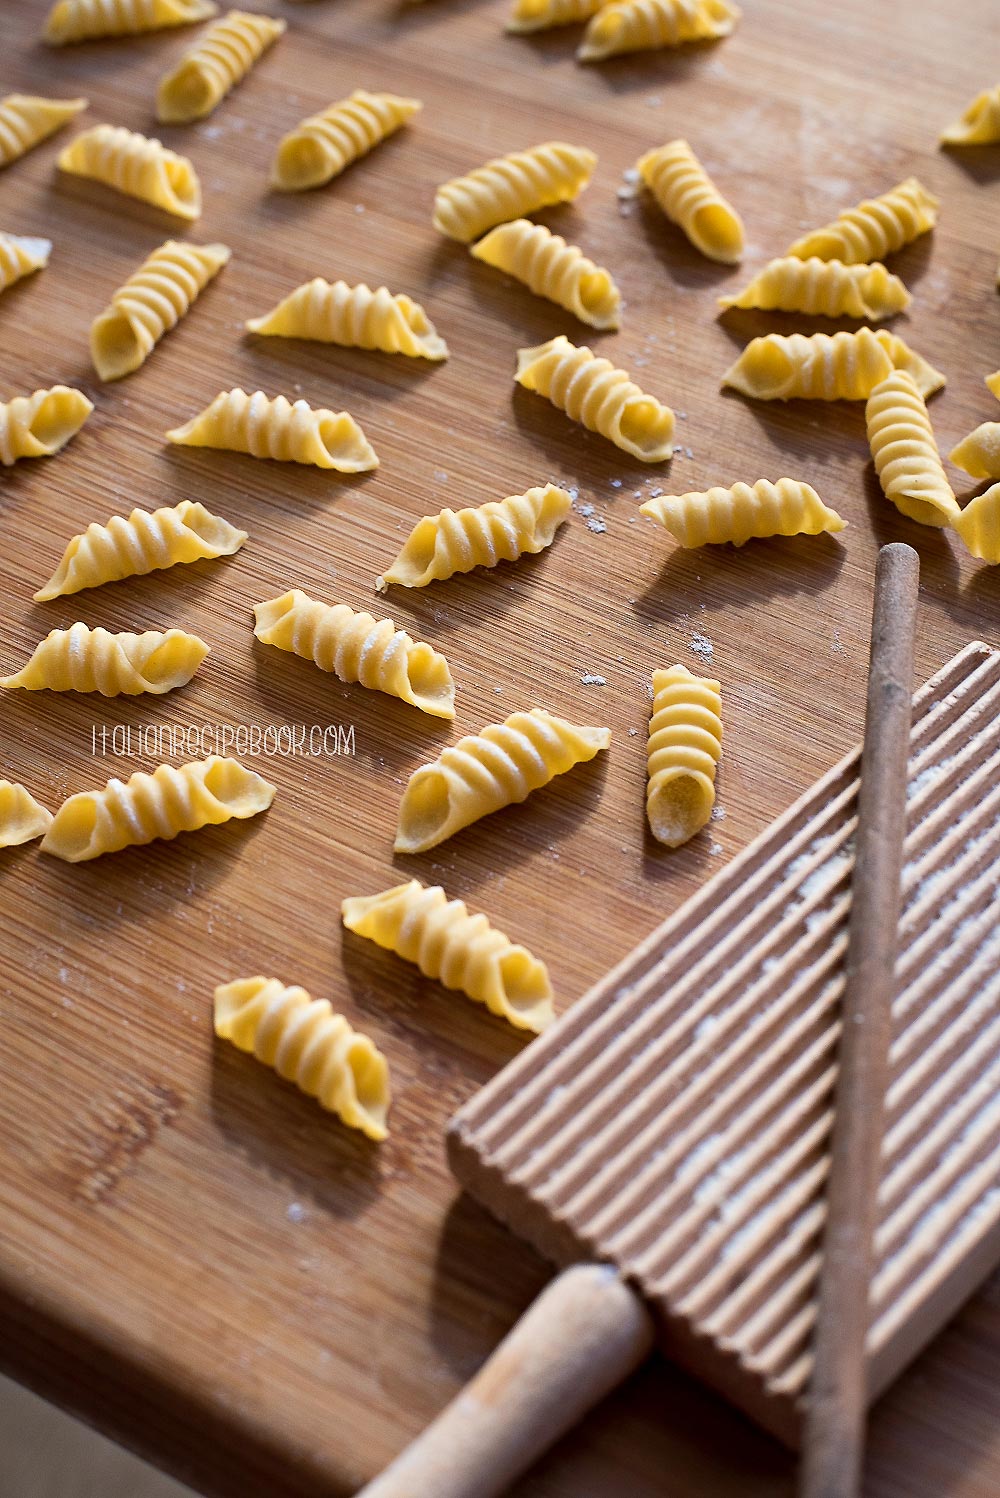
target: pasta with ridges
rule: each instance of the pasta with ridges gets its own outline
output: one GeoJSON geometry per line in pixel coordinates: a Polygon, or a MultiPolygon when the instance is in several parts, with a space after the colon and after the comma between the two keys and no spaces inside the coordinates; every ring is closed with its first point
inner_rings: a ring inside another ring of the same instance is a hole
{"type": "Polygon", "coordinates": [[[99,39],[133,36],[152,31],[188,25],[214,17],[219,12],[214,0],[56,0],[47,19],[44,35],[46,41],[53,46],[99,39]]]}
{"type": "Polygon", "coordinates": [[[615,0],[615,3],[603,4],[590,21],[576,56],[581,61],[598,61],[624,53],[678,46],[686,43],[718,39],[730,35],[741,15],[739,7],[730,0],[615,0]]]}
{"type": "Polygon", "coordinates": [[[580,320],[600,329],[618,328],[621,294],[609,271],[584,256],[581,250],[547,228],[523,218],[498,225],[471,247],[471,254],[477,259],[518,279],[533,292],[574,313],[580,320]]]}
{"type": "Polygon", "coordinates": [[[283,396],[269,398],[260,390],[251,395],[240,389],[220,393],[206,408],[181,426],[166,432],[167,440],[179,445],[220,449],[249,455],[256,458],[297,463],[342,472],[365,472],[378,466],[378,458],[357,421],[348,413],[310,407],[303,398],[291,403],[283,396]]]}
{"type": "Polygon", "coordinates": [[[53,822],[53,816],[21,784],[0,778],[0,849],[21,846],[44,835],[53,822]]]}
{"type": "Polygon", "coordinates": [[[91,325],[90,340],[91,357],[99,377],[107,381],[118,379],[139,368],[165,333],[174,327],[210,281],[230,259],[231,251],[223,244],[200,246],[170,240],[155,251],[113,295],[109,306],[91,325]]]}
{"type": "Polygon", "coordinates": [[[157,93],[157,118],[162,123],[186,123],[206,117],[249,72],[257,60],[286,30],[285,20],[233,9],[214,24],[180,60],[177,66],[161,80],[157,93]]]}
{"type": "Polygon", "coordinates": [[[52,456],[63,448],[79,431],[93,410],[93,404],[83,393],[73,388],[58,385],[46,390],[37,390],[30,396],[18,396],[0,405],[0,464],[10,466],[20,459],[52,456]]]}
{"type": "Polygon", "coordinates": [[[884,320],[904,310],[912,300],[903,282],[879,262],[846,265],[838,260],[804,259],[786,257],[773,260],[737,295],[718,298],[720,308],[776,310],[837,318],[852,317],[875,321],[884,320]]]}
{"type": "Polygon", "coordinates": [[[695,676],[680,663],[667,670],[655,670],[652,675],[653,703],[647,746],[647,816],[652,835],[660,842],[672,848],[680,847],[709,822],[715,800],[715,772],[722,751],[721,690],[719,681],[695,676]]]}
{"type": "Polygon", "coordinates": [[[598,161],[593,151],[553,140],[527,150],[491,160],[462,177],[453,179],[437,188],[433,224],[442,233],[463,243],[469,243],[500,223],[523,217],[542,208],[573,200],[586,186],[598,161]]]}
{"type": "Polygon", "coordinates": [[[914,176],[877,198],[867,200],[842,213],[831,223],[802,237],[787,250],[787,256],[803,259],[839,260],[844,263],[879,261],[934,227],[937,221],[939,202],[914,176]]]}
{"type": "Polygon", "coordinates": [[[423,107],[420,101],[387,93],[373,93],[357,90],[348,97],[305,119],[279,142],[271,172],[271,185],[282,191],[302,191],[322,186],[403,126],[423,107]]]}
{"type": "Polygon", "coordinates": [[[0,98],[0,168],[8,166],[63,127],[88,105],[87,99],[58,100],[40,96],[13,94],[0,98]]]}
{"type": "Polygon", "coordinates": [[[723,385],[758,400],[866,400],[874,388],[896,368],[905,368],[913,377],[924,396],[943,387],[945,378],[895,334],[865,328],[855,333],[767,335],[753,340],[723,378],[723,385]]]}
{"type": "Polygon", "coordinates": [[[826,506],[812,487],[800,481],[783,478],[774,483],[762,479],[751,485],[742,482],[729,487],[717,486],[706,491],[651,498],[640,506],[640,513],[658,522],[685,548],[728,543],[741,546],[750,539],[840,532],[846,524],[838,513],[826,506]]]}
{"type": "Polygon", "coordinates": [[[21,236],[0,232],[0,291],[5,290],[21,279],[47,266],[53,245],[48,239],[21,236]]]}
{"type": "Polygon", "coordinates": [[[574,345],[562,334],[542,345],[518,350],[515,380],[524,388],[542,395],[577,422],[607,438],[618,447],[644,462],[660,462],[672,457],[675,420],[672,410],[641,390],[626,373],[585,346],[574,345]]]}
{"type": "Polygon", "coordinates": [[[201,211],[201,189],[198,177],[190,160],[169,150],[158,140],[121,127],[99,125],[78,135],[60,154],[57,164],[62,171],[96,181],[189,221],[197,220],[201,211]]]}
{"type": "Polygon", "coordinates": [[[994,144],[1000,142],[1000,83],[982,92],[974,98],[957,122],[945,129],[941,136],[941,144],[956,146],[994,144]]]}
{"type": "Polygon", "coordinates": [[[505,26],[508,32],[522,34],[573,24],[588,20],[608,0],[514,0],[514,5],[505,26]]]}
{"type": "Polygon", "coordinates": [[[296,289],[270,312],[245,324],[248,331],[261,335],[300,338],[439,361],[448,358],[447,345],[435,329],[423,307],[404,294],[393,294],[384,286],[373,291],[363,283],[352,287],[342,280],[332,283],[317,277],[296,289]]]}
{"type": "Polygon", "coordinates": [[[896,369],[872,391],[866,405],[866,420],[870,449],[883,492],[902,513],[924,525],[941,526],[950,524],[958,516],[959,508],[941,462],[924,398],[907,370],[896,369]]]}
{"type": "Polygon", "coordinates": [[[956,446],[949,455],[950,461],[977,480],[1000,480],[1000,422],[988,422],[980,425],[956,446]]]}
{"type": "Polygon", "coordinates": [[[0,687],[7,689],[95,692],[108,696],[150,694],[162,695],[188,683],[208,654],[210,648],[199,638],[175,628],[165,632],[111,633],[102,628],[92,629],[79,622],[67,630],[53,630],[36,648],[28,662],[15,674],[0,681],[0,687]]]}
{"type": "Polygon", "coordinates": [[[636,164],[640,178],[650,190],[664,214],[681,228],[692,244],[706,257],[720,263],[735,264],[741,259],[744,246],[744,228],[739,215],[716,188],[686,140],[677,139],[644,154],[636,164]]]}

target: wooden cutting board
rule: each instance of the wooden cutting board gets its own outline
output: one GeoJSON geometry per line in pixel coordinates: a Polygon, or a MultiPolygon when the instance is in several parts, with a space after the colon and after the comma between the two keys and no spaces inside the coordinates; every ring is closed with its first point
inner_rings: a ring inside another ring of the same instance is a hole
{"type": "MultiPolygon", "coordinates": [[[[657,213],[616,193],[643,148],[684,132],[746,216],[749,270],[840,208],[915,171],[944,200],[940,230],[895,258],[916,299],[896,327],[950,376],[933,414],[943,449],[998,411],[981,379],[1000,363],[1000,153],[939,154],[935,135],[992,76],[993,2],[745,0],[741,29],[722,45],[578,68],[572,32],[523,41],[502,35],[505,4],[442,0],[400,10],[389,0],[275,4],[289,33],[207,123],[162,132],[201,172],[206,211],[190,237],[230,243],[234,261],[138,375],[102,389],[87,360],[88,322],[146,253],[180,227],[143,206],[56,174],[54,140],[0,176],[0,228],[53,238],[52,267],[0,299],[4,395],[61,380],[82,385],[98,410],[63,455],[0,474],[0,667],[12,669],[48,629],[81,619],[111,628],[190,627],[214,648],[192,686],[168,699],[127,702],[10,694],[0,704],[0,763],[48,802],[155,761],[155,753],[100,754],[100,727],[353,725],[355,756],[253,760],[280,788],[268,817],[73,868],[24,849],[0,855],[0,1132],[0,1346],[5,1367],[180,1474],[218,1494],[347,1495],[412,1437],[468,1377],[546,1279],[544,1264],[456,1192],[442,1158],[443,1121],[523,1044],[503,1024],[339,928],[340,899],[413,876],[443,883],[547,960],[564,1008],[846,750],[860,731],[873,559],[879,542],[905,537],[922,551],[921,679],[975,635],[994,641],[1000,573],[970,562],[947,537],[901,520],[874,482],[858,406],[763,408],[718,393],[719,377],[747,337],[802,320],[742,314],[718,323],[714,298],[744,278],[704,263],[657,213]],[[594,147],[601,160],[588,193],[546,220],[615,272],[628,303],[623,330],[599,343],[679,414],[673,468],[645,469],[512,384],[515,348],[581,327],[436,236],[429,222],[434,185],[492,155],[558,136],[594,147]],[[289,586],[374,608],[373,580],[418,516],[446,505],[477,504],[549,479],[577,487],[579,508],[546,556],[388,600],[396,620],[449,654],[460,695],[454,730],[253,643],[250,605],[289,586]],[[260,971],[332,998],[391,1058],[396,1095],[390,1143],[375,1150],[250,1059],[212,1040],[210,995],[217,981],[260,971]],[[392,860],[396,803],[407,773],[454,737],[533,703],[615,731],[609,755],[421,858],[392,860]],[[651,844],[642,817],[648,675],[678,659],[722,679],[727,740],[718,797],[726,816],[677,854],[651,844]],[[164,446],[162,433],[235,384],[353,411],[381,454],[381,468],[359,479],[164,446]],[[73,533],[114,513],[196,498],[252,533],[242,554],[36,607],[30,600],[73,533]],[[446,366],[244,336],[242,323],[313,274],[405,290],[423,302],[453,351],[446,366]],[[787,473],[809,480],[851,523],[843,536],[684,554],[638,513],[638,495],[787,473]],[[273,145],[297,119],[360,86],[415,94],[427,104],[419,121],[321,193],[285,199],[264,190],[273,145]]],[[[769,1495],[787,1490],[790,1459],[726,1407],[664,1365],[652,1365],[521,1485],[528,1498],[769,1495]]],[[[1000,1488],[1000,1282],[994,1280],[882,1403],[873,1420],[871,1493],[984,1498],[1000,1488]]],[[[6,0],[3,25],[5,89],[90,97],[86,125],[108,120],[151,132],[154,82],[192,38],[190,32],[49,52],[35,41],[47,4],[6,0]]]]}

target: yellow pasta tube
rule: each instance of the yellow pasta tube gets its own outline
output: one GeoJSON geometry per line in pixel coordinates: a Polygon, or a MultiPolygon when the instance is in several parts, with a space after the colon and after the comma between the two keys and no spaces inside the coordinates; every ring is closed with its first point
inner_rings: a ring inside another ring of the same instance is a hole
{"type": "Polygon", "coordinates": [[[525,216],[542,208],[575,199],[588,183],[597,161],[596,155],[587,149],[555,141],[489,161],[466,175],[453,179],[439,187],[435,196],[434,226],[442,233],[463,243],[469,243],[497,224],[525,216]]]}
{"type": "Polygon", "coordinates": [[[952,527],[964,542],[971,555],[994,565],[1000,563],[1000,484],[999,482],[969,502],[952,521],[952,527]]]}
{"type": "Polygon", "coordinates": [[[574,345],[562,334],[542,345],[518,350],[515,380],[524,388],[542,395],[577,422],[607,438],[624,451],[647,463],[669,460],[673,452],[674,415],[671,409],[641,390],[626,373],[585,346],[574,345]]]}
{"type": "Polygon", "coordinates": [[[586,21],[609,0],[514,0],[514,4],[506,25],[506,30],[511,33],[525,34],[586,21]]]}
{"type": "Polygon", "coordinates": [[[706,257],[723,264],[736,264],[741,259],[744,247],[744,228],[740,216],[719,192],[685,140],[678,139],[645,153],[637,164],[637,170],[665,215],[680,227],[694,246],[706,257]]]}
{"type": "Polygon", "coordinates": [[[471,916],[462,900],[449,900],[441,886],[425,887],[416,879],[373,896],[348,898],[342,902],[342,919],[347,929],[415,964],[424,975],[466,995],[518,1028],[539,1033],[554,1020],[552,988],[545,964],[494,927],[482,912],[471,916]]]}
{"type": "Polygon", "coordinates": [[[52,244],[48,239],[20,236],[0,232],[0,293],[24,277],[48,265],[52,244]]]}
{"type": "Polygon", "coordinates": [[[201,191],[199,179],[190,160],[166,148],[160,141],[120,127],[101,125],[81,133],[63,150],[58,159],[58,167],[65,172],[91,179],[160,208],[188,221],[195,221],[201,213],[201,191]]]}
{"type": "Polygon", "coordinates": [[[667,670],[655,670],[652,675],[653,703],[647,746],[648,781],[646,806],[649,825],[655,839],[672,848],[680,847],[709,822],[715,799],[716,766],[722,754],[721,689],[718,681],[695,676],[680,663],[667,670]]]}
{"type": "Polygon", "coordinates": [[[127,518],[115,516],[105,525],[94,523],[71,540],[53,577],[34,595],[35,601],[47,601],[88,588],[174,566],[234,554],[246,541],[248,536],[198,503],[182,500],[176,507],[159,509],[149,514],[136,508],[127,518]]]}
{"type": "Polygon", "coordinates": [[[598,61],[624,53],[678,46],[685,43],[717,39],[730,35],[741,15],[740,8],[729,0],[617,0],[617,3],[603,4],[590,21],[576,56],[581,62],[598,61]]]}
{"type": "Polygon", "coordinates": [[[982,92],[973,99],[959,120],[944,130],[940,138],[943,145],[958,146],[992,144],[1000,142],[1000,83],[994,87],[982,92]]]}
{"type": "Polygon", "coordinates": [[[214,992],[214,1033],[271,1067],[347,1125],[378,1142],[388,1137],[386,1122],[391,1099],[388,1062],[369,1037],[354,1030],[343,1014],[335,1014],[328,1000],[315,1000],[304,988],[284,985],[278,980],[259,976],[219,985],[214,992]]]}
{"type": "Polygon", "coordinates": [[[391,582],[408,587],[422,587],[481,566],[494,567],[502,560],[513,561],[525,554],[536,554],[551,544],[557,530],[569,514],[572,501],[567,491],[550,484],[530,489],[523,494],[456,511],[447,509],[419,521],[388,570],[376,580],[376,588],[382,593],[391,582]]]}
{"type": "Polygon", "coordinates": [[[271,185],[282,191],[301,191],[322,186],[403,126],[423,107],[419,100],[388,94],[356,90],[350,96],[303,120],[279,142],[271,172],[271,185]]]}
{"type": "Polygon", "coordinates": [[[174,628],[166,632],[111,633],[102,628],[92,629],[78,622],[68,630],[53,630],[37,647],[26,665],[16,674],[0,680],[0,687],[7,689],[95,692],[107,697],[148,693],[162,695],[189,682],[210,650],[200,638],[174,628]]]}
{"type": "Polygon", "coordinates": [[[719,297],[720,308],[776,310],[837,318],[853,317],[877,322],[893,316],[908,307],[912,299],[903,282],[878,262],[847,265],[837,260],[805,259],[787,257],[772,260],[739,295],[719,297]]]}
{"type": "Polygon", "coordinates": [[[57,100],[44,97],[12,94],[0,99],[0,168],[9,165],[59,130],[87,106],[87,99],[57,100]]]}
{"type": "Polygon", "coordinates": [[[528,795],[580,763],[589,761],[610,745],[610,729],[575,725],[542,709],[514,713],[501,724],[487,724],[479,734],[464,737],[456,744],[445,748],[435,762],[420,767],[412,774],[400,803],[395,851],[415,854],[432,848],[482,817],[526,799],[528,795]]]}
{"type": "Polygon", "coordinates": [[[844,212],[830,224],[806,235],[792,245],[786,254],[802,259],[839,260],[844,263],[879,261],[934,227],[937,221],[939,202],[915,177],[911,177],[878,198],[867,200],[844,212]]]}
{"type": "Polygon", "coordinates": [[[249,72],[257,60],[286,30],[285,20],[233,9],[213,25],[181,59],[176,68],[162,79],[157,92],[157,118],[162,123],[188,123],[206,117],[249,72]]]}
{"type": "Polygon", "coordinates": [[[910,374],[902,369],[894,371],[872,391],[865,408],[869,445],[883,491],[900,512],[924,525],[943,526],[952,523],[959,513],[958,505],[943,468],[924,399],[910,374]]]}
{"type": "Polygon", "coordinates": [[[178,445],[214,448],[344,472],[366,471],[378,467],[378,458],[360,426],[349,413],[310,407],[304,399],[290,403],[283,395],[270,399],[260,390],[251,395],[239,389],[221,393],[211,404],[183,425],[166,433],[167,440],[178,445]]]}
{"type": "Polygon", "coordinates": [[[951,462],[978,480],[1000,480],[1000,423],[988,422],[980,425],[952,450],[950,457],[951,462]]]}
{"type": "Polygon", "coordinates": [[[44,39],[51,45],[61,45],[99,39],[126,37],[157,30],[187,25],[215,17],[219,8],[210,0],[56,0],[45,24],[44,39]]]}
{"type": "Polygon", "coordinates": [[[837,512],[827,507],[812,487],[800,481],[783,478],[774,483],[762,479],[751,485],[743,483],[675,496],[658,496],[640,505],[640,513],[658,522],[685,548],[728,543],[741,547],[749,539],[840,532],[847,524],[837,512]]]}
{"type": "Polygon", "coordinates": [[[723,385],[759,400],[866,400],[876,386],[898,366],[911,373],[924,396],[944,386],[944,377],[896,336],[883,330],[863,329],[857,332],[784,336],[772,334],[753,340],[723,378],[723,385]]]}
{"type": "Polygon", "coordinates": [[[448,358],[448,350],[422,306],[403,293],[394,295],[384,286],[373,292],[365,283],[352,287],[342,280],[331,284],[320,277],[298,288],[269,312],[246,323],[247,330],[260,335],[300,338],[439,361],[448,358]]]}
{"type": "Polygon", "coordinates": [[[618,328],[621,294],[609,271],[584,256],[581,250],[544,226],[525,219],[516,219],[493,229],[471,248],[471,254],[479,260],[513,276],[535,293],[574,313],[579,319],[598,329],[618,328]]]}
{"type": "Polygon", "coordinates": [[[81,392],[61,384],[46,390],[37,390],[30,396],[19,396],[0,404],[0,465],[9,466],[20,459],[51,456],[60,450],[76,435],[93,410],[93,403],[81,392]]]}
{"type": "Polygon", "coordinates": [[[211,279],[230,260],[230,250],[223,244],[200,246],[170,241],[158,248],[114,294],[109,307],[92,322],[90,334],[91,355],[97,374],[105,381],[116,380],[139,368],[165,333],[174,327],[211,279]]]}
{"type": "Polygon", "coordinates": [[[392,695],[430,715],[451,720],[454,716],[455,691],[447,659],[424,642],[415,642],[407,632],[397,628],[391,619],[377,620],[367,612],[355,612],[345,604],[327,605],[296,589],[254,607],[256,639],[314,662],[322,670],[333,673],[341,680],[392,695]]]}
{"type": "Polygon", "coordinates": [[[0,779],[0,848],[8,848],[22,845],[44,835],[53,822],[53,816],[32,797],[23,785],[0,779]]]}

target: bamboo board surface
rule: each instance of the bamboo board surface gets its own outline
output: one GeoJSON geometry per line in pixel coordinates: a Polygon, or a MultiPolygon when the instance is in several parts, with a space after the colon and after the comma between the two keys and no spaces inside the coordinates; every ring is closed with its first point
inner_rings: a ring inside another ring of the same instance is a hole
{"type": "MultiPolygon", "coordinates": [[[[860,732],[874,549],[888,538],[915,541],[922,554],[921,679],[976,635],[993,642],[1000,578],[887,506],[870,471],[860,408],[760,408],[718,393],[718,377],[755,332],[809,327],[797,318],[715,314],[715,296],[742,278],[704,263],[654,211],[617,200],[622,173],[647,146],[684,132],[745,214],[749,270],[846,205],[915,171],[944,200],[940,230],[893,259],[916,298],[896,327],[950,376],[932,409],[942,449],[998,412],[981,379],[1000,364],[1000,154],[940,155],[935,135],[992,76],[990,1],[816,5],[746,0],[741,29],[721,46],[576,68],[571,33],[528,42],[502,36],[503,3],[439,0],[402,12],[388,0],[274,1],[290,32],[207,123],[162,132],[201,172],[206,211],[188,238],[229,242],[234,260],[137,376],[104,390],[88,365],[88,323],[146,253],[182,227],[150,209],[54,172],[55,139],[0,176],[0,228],[53,238],[52,267],[0,299],[4,395],[63,380],[87,390],[98,410],[62,456],[0,473],[0,665],[13,668],[45,631],[80,619],[113,629],[189,626],[214,647],[192,687],[169,698],[134,702],[10,695],[0,705],[2,768],[49,803],[156,759],[93,753],[95,726],[353,724],[355,757],[252,760],[280,789],[267,817],[73,868],[22,850],[0,855],[3,1182],[0,1186],[0,1344],[7,1367],[209,1490],[346,1495],[424,1425],[479,1363],[546,1279],[546,1266],[457,1193],[443,1160],[445,1118],[522,1045],[502,1024],[339,929],[339,900],[417,875],[466,899],[547,960],[564,1008],[841,755],[860,732]],[[515,349],[562,331],[582,342],[598,338],[437,237],[428,222],[434,185],[490,156],[552,137],[592,145],[601,159],[589,192],[545,220],[615,272],[628,303],[623,331],[599,344],[681,414],[672,469],[643,468],[525,392],[511,393],[515,349]],[[547,555],[407,596],[393,589],[387,611],[449,654],[460,695],[454,731],[252,642],[250,605],[289,586],[374,609],[373,579],[420,514],[502,496],[550,478],[575,486],[603,532],[576,512],[547,555]],[[391,1059],[396,1095],[390,1142],[377,1151],[211,1034],[211,990],[219,980],[260,971],[305,984],[372,1033],[391,1059]],[[407,773],[451,738],[534,703],[615,730],[609,755],[421,859],[391,859],[396,800],[407,773]],[[703,663],[706,639],[724,692],[726,747],[718,792],[727,816],[677,855],[655,847],[643,830],[645,683],[653,666],[703,663]],[[382,456],[381,469],[358,479],[164,446],[161,433],[237,383],[353,411],[382,456]],[[72,534],[119,511],[195,498],[252,533],[242,554],[36,607],[29,600],[72,534]],[[851,523],[841,537],[685,554],[637,514],[635,495],[787,473],[809,480],[851,523]],[[243,335],[241,323],[314,274],[405,290],[422,301],[453,351],[445,367],[243,335]],[[273,144],[294,122],[358,86],[423,98],[421,119],[323,192],[285,199],[263,189],[273,144]]],[[[725,1495],[785,1492],[789,1458],[710,1396],[663,1365],[652,1365],[521,1485],[526,1498],[606,1498],[621,1492],[725,1495]]],[[[1000,1292],[994,1280],[881,1404],[873,1423],[871,1492],[984,1498],[999,1487],[1000,1292]]],[[[35,43],[46,5],[6,0],[4,90],[90,97],[83,125],[108,120],[151,132],[154,82],[192,38],[188,31],[51,53],[35,43]]]]}

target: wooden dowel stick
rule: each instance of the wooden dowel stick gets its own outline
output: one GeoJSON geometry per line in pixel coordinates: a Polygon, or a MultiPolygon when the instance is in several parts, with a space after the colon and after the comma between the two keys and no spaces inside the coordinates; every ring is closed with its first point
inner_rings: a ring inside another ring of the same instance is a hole
{"type": "Polygon", "coordinates": [[[899,543],[882,547],[877,560],[869,676],[839,1062],[813,1370],[806,1418],[800,1498],[853,1498],[860,1492],[866,1413],[866,1348],[892,1019],[892,1004],[900,909],[919,559],[912,547],[899,543]]]}

